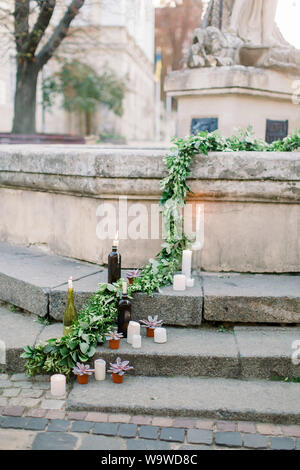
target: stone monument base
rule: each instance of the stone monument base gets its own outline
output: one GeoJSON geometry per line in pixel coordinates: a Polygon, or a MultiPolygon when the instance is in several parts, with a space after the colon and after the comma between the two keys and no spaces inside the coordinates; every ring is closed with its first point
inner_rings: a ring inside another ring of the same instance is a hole
{"type": "Polygon", "coordinates": [[[180,71],[171,72],[166,79],[165,88],[166,93],[177,100],[178,106],[177,129],[177,137],[183,137],[202,130],[213,130],[217,127],[224,136],[231,136],[236,128],[246,129],[251,124],[257,137],[271,141],[284,137],[287,133],[291,133],[300,127],[300,110],[296,95],[297,81],[294,76],[274,70],[242,66],[233,66],[206,68],[188,69],[180,71]]]}

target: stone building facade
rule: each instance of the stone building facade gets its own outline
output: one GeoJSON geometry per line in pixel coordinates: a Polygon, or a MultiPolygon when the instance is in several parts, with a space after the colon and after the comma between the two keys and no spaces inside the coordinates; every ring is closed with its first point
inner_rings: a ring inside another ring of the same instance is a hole
{"type": "MultiPolygon", "coordinates": [[[[99,106],[98,112],[93,117],[93,134],[105,133],[123,136],[128,140],[152,140],[154,131],[154,8],[151,0],[87,0],[85,5],[73,24],[73,28],[77,32],[64,42],[58,51],[60,56],[75,58],[91,66],[100,74],[107,68],[117,73],[120,78],[125,79],[127,87],[124,103],[124,113],[122,117],[117,117],[104,106],[99,106]]],[[[15,54],[12,42],[9,48],[0,55],[0,132],[6,132],[11,130],[13,115],[13,107],[15,80],[15,54]]],[[[81,116],[65,112],[61,107],[58,99],[51,111],[43,111],[41,90],[39,85],[38,95],[37,120],[37,132],[84,134],[84,123],[81,116]]],[[[43,75],[47,77],[61,66],[53,59],[44,67],[43,75]]]]}

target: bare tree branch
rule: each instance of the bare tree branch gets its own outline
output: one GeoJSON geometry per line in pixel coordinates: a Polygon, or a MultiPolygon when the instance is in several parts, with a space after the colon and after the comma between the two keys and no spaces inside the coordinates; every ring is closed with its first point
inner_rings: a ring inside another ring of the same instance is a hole
{"type": "Polygon", "coordinates": [[[53,15],[54,10],[56,5],[56,0],[44,0],[40,5],[40,9],[38,17],[34,26],[28,37],[27,45],[25,46],[26,50],[33,54],[34,54],[48,26],[53,15]]]}
{"type": "Polygon", "coordinates": [[[30,4],[30,0],[22,0],[24,1],[15,0],[15,9],[14,13],[15,21],[14,23],[15,27],[15,40],[18,53],[23,51],[24,43],[24,39],[27,38],[29,31],[29,20],[30,4]]]}
{"type": "Polygon", "coordinates": [[[80,9],[83,5],[85,0],[72,0],[72,1],[60,22],[55,28],[53,33],[47,42],[37,56],[37,64],[40,69],[45,65],[52,56],[54,52],[59,46],[63,40],[67,35],[69,26],[73,20],[78,14],[80,9]]]}

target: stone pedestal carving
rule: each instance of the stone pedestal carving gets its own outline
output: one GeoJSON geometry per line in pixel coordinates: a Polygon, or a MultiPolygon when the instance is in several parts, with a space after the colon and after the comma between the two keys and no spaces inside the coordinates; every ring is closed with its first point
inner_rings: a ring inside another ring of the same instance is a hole
{"type": "Polygon", "coordinates": [[[300,52],[284,40],[275,21],[277,0],[211,0],[201,26],[194,31],[192,44],[185,58],[183,71],[172,72],[168,75],[165,86],[166,92],[178,100],[178,111],[177,135],[184,136],[191,133],[191,123],[193,119],[210,118],[218,119],[220,130],[226,135],[231,135],[236,127],[244,127],[253,126],[257,136],[266,138],[266,120],[287,121],[290,133],[300,126],[300,118],[299,107],[294,104],[293,95],[297,78],[300,78],[300,52]]]}

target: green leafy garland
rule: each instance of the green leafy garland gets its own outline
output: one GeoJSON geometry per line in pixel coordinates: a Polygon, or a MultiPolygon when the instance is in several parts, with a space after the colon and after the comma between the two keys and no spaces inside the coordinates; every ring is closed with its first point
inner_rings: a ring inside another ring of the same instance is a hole
{"type": "MultiPolygon", "coordinates": [[[[225,139],[216,132],[212,133],[203,132],[184,139],[173,139],[174,147],[164,160],[168,170],[168,175],[161,181],[162,196],[160,201],[162,208],[164,221],[169,227],[169,232],[158,255],[153,259],[142,269],[140,278],[135,279],[134,284],[127,287],[129,296],[137,292],[143,292],[151,295],[162,287],[172,283],[173,274],[179,269],[183,250],[189,241],[184,233],[177,233],[177,227],[182,227],[183,220],[179,209],[184,206],[187,196],[191,191],[187,183],[195,155],[216,151],[228,152],[237,151],[294,151],[300,148],[300,130],[283,140],[274,142],[270,145],[254,137],[250,128],[245,132],[225,139]]],[[[114,284],[100,284],[98,292],[93,296],[80,314],[71,335],[49,340],[33,347],[26,346],[21,357],[26,358],[26,373],[30,376],[43,373],[62,373],[68,376],[76,362],[89,362],[95,353],[98,342],[104,342],[106,334],[116,322],[118,300],[121,296],[121,288],[122,280],[114,284]]]]}

